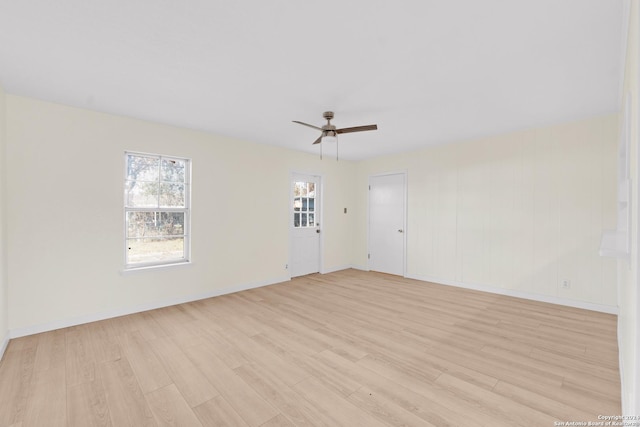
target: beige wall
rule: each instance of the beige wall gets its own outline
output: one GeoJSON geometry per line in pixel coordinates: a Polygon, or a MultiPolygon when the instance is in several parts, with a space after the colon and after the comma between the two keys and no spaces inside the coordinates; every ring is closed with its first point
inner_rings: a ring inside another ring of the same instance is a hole
{"type": "Polygon", "coordinates": [[[316,156],[133,119],[68,107],[7,94],[8,236],[9,329],[18,333],[39,330],[40,325],[64,324],[69,320],[119,312],[240,287],[276,282],[288,278],[289,221],[288,216],[290,170],[323,174],[325,183],[324,220],[324,271],[343,268],[351,264],[351,239],[350,214],[343,214],[343,207],[351,208],[354,168],[349,161],[322,161],[316,156]],[[156,153],[185,157],[193,159],[192,218],[192,265],[123,274],[123,157],[125,150],[156,153]]]}
{"type": "Polygon", "coordinates": [[[5,211],[6,207],[5,198],[6,173],[5,152],[6,143],[5,128],[6,130],[5,121],[5,94],[1,85],[0,87],[0,356],[1,356],[8,337],[9,328],[8,323],[8,289],[6,259],[6,254],[5,211]]]}
{"type": "Polygon", "coordinates": [[[640,413],[640,370],[638,366],[640,355],[640,328],[638,324],[640,318],[638,311],[640,294],[637,289],[639,282],[638,261],[640,216],[638,214],[640,206],[639,146],[640,138],[638,123],[640,111],[638,102],[639,92],[639,65],[640,9],[637,1],[631,1],[631,7],[627,41],[627,51],[625,67],[624,96],[631,95],[631,103],[630,174],[632,192],[631,203],[632,218],[631,223],[631,253],[629,259],[619,261],[618,269],[619,275],[619,302],[620,308],[618,333],[619,337],[619,348],[621,359],[623,408],[626,414],[633,415],[640,413]]]}
{"type": "Polygon", "coordinates": [[[618,116],[612,115],[582,121],[430,148],[414,152],[365,161],[357,164],[358,214],[354,251],[354,265],[367,266],[367,185],[370,174],[407,170],[408,177],[407,276],[449,284],[516,291],[521,294],[539,295],[560,301],[609,307],[614,311],[617,304],[615,261],[599,257],[598,251],[602,230],[615,228],[616,162],[618,116]],[[558,283],[565,278],[571,281],[571,289],[561,289],[558,283]]]}

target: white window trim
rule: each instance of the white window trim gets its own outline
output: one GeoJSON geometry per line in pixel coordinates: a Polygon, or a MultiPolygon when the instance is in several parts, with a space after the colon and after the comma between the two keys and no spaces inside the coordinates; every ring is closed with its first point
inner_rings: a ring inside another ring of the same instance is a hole
{"type": "Polygon", "coordinates": [[[151,153],[147,153],[131,151],[125,151],[124,156],[124,175],[121,188],[124,188],[127,179],[128,163],[128,156],[130,155],[159,158],[160,160],[164,159],[184,161],[188,167],[185,176],[185,208],[150,208],[146,207],[142,208],[131,208],[126,205],[126,200],[123,199],[123,265],[124,263],[123,273],[148,270],[185,265],[191,264],[191,192],[192,160],[188,158],[151,153]],[[126,220],[128,212],[185,212],[184,236],[184,257],[179,259],[154,262],[135,263],[131,264],[127,262],[128,242],[126,220]]]}

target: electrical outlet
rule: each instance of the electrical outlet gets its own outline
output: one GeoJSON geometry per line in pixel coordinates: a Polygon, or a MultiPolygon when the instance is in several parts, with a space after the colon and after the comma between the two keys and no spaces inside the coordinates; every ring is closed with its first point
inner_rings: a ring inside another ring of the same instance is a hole
{"type": "Polygon", "coordinates": [[[570,280],[567,279],[563,279],[561,283],[561,288],[564,289],[570,289],[571,285],[571,284],[570,280]]]}

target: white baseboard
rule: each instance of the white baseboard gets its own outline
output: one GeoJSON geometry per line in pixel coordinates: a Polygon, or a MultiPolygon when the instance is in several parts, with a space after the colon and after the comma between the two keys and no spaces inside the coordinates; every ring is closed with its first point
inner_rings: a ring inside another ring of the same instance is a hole
{"type": "Polygon", "coordinates": [[[290,281],[290,277],[280,277],[267,280],[237,285],[221,289],[214,290],[202,294],[179,297],[150,303],[116,309],[100,313],[85,315],[67,319],[63,319],[43,324],[13,329],[9,331],[6,341],[10,338],[16,338],[59,329],[112,318],[137,313],[170,306],[209,298],[280,283],[290,281]]]}
{"type": "Polygon", "coordinates": [[[319,272],[322,274],[327,274],[331,273],[348,269],[353,268],[351,265],[342,265],[344,266],[333,267],[325,269],[319,272]]]}
{"type": "Polygon", "coordinates": [[[349,264],[324,270],[319,273],[324,274],[326,274],[349,269],[353,269],[361,271],[370,271],[368,267],[367,266],[363,266],[351,264],[349,264]]]}
{"type": "Polygon", "coordinates": [[[0,361],[1,361],[4,354],[9,343],[10,337],[9,330],[5,335],[5,336],[0,343],[0,361]]]}
{"type": "Polygon", "coordinates": [[[554,304],[600,312],[617,315],[619,314],[618,307],[579,301],[559,297],[543,295],[510,289],[500,288],[486,285],[466,283],[438,278],[412,275],[406,275],[407,278],[444,285],[457,287],[485,292],[530,300],[554,304]]]}

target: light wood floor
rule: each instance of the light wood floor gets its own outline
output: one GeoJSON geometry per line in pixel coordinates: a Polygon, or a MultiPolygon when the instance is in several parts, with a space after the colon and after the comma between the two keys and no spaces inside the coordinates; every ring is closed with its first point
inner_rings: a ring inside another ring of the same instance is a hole
{"type": "Polygon", "coordinates": [[[615,316],[419,282],[381,274],[348,270],[326,275],[313,275],[263,288],[12,340],[0,365],[0,426],[228,426],[528,426],[553,426],[555,421],[595,421],[598,415],[621,414],[615,316]]]}

